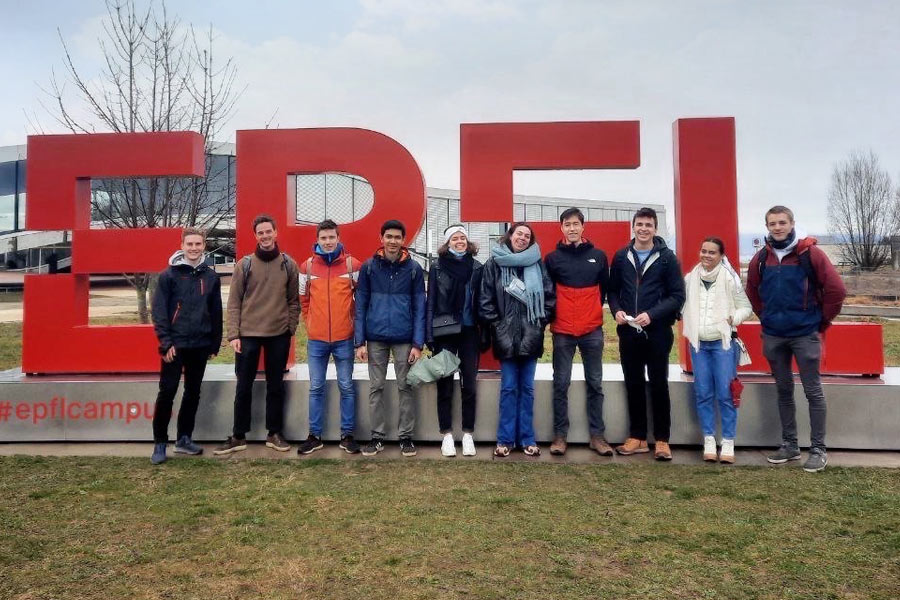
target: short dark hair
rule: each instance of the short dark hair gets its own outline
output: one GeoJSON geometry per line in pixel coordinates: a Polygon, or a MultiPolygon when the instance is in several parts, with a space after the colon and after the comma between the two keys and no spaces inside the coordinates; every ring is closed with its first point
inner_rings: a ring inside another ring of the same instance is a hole
{"type": "Polygon", "coordinates": [[[267,214],[260,214],[254,218],[252,224],[252,228],[255,234],[257,228],[259,224],[266,223],[271,223],[273,230],[277,228],[274,218],[267,214]]]}
{"type": "Polygon", "coordinates": [[[559,219],[561,225],[565,220],[566,220],[574,216],[578,218],[581,223],[584,224],[585,218],[583,212],[579,209],[575,207],[572,207],[565,210],[560,214],[559,219]]]}
{"type": "Polygon", "coordinates": [[[713,236],[709,236],[704,239],[701,243],[701,247],[703,243],[712,243],[718,245],[720,254],[725,255],[725,247],[724,243],[720,238],[713,236]]]}
{"type": "Polygon", "coordinates": [[[316,232],[317,236],[321,231],[326,230],[333,230],[337,233],[339,233],[339,227],[333,220],[329,219],[325,219],[318,224],[316,232]]]}
{"type": "Polygon", "coordinates": [[[527,223],[523,221],[512,223],[509,228],[498,241],[498,243],[503,244],[511,248],[511,238],[516,229],[520,227],[526,227],[531,233],[531,239],[528,247],[530,247],[536,243],[536,237],[533,228],[527,223]]]}
{"type": "Polygon", "coordinates": [[[206,236],[205,232],[201,229],[193,226],[188,226],[183,229],[181,238],[183,243],[188,236],[195,235],[200,236],[205,242],[206,236]]]}
{"type": "Polygon", "coordinates": [[[633,217],[632,222],[633,227],[638,217],[648,218],[652,218],[654,222],[654,227],[658,229],[658,219],[656,211],[654,209],[647,207],[642,207],[636,211],[633,217]]]}
{"type": "Polygon", "coordinates": [[[381,227],[381,236],[383,236],[386,231],[390,229],[395,229],[400,230],[404,238],[406,237],[406,229],[404,224],[400,220],[392,219],[385,222],[381,227]]]}
{"type": "Polygon", "coordinates": [[[785,206],[781,205],[776,205],[769,209],[766,213],[764,218],[764,222],[767,223],[769,215],[774,214],[787,214],[793,224],[794,220],[794,215],[791,209],[785,206]]]}

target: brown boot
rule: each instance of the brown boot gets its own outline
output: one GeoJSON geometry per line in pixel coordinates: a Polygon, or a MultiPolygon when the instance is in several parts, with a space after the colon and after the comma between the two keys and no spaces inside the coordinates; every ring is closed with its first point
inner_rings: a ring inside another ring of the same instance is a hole
{"type": "Polygon", "coordinates": [[[567,443],[566,439],[562,436],[556,436],[553,441],[550,447],[550,451],[551,455],[555,455],[560,456],[565,454],[567,449],[567,443]]]}
{"type": "Polygon", "coordinates": [[[646,440],[641,440],[634,438],[627,438],[625,443],[617,447],[616,450],[620,455],[630,455],[650,452],[646,440]]]}
{"type": "Polygon", "coordinates": [[[657,441],[655,444],[654,458],[659,461],[668,461],[672,460],[672,455],[671,450],[668,443],[664,441],[657,441]]]}
{"type": "Polygon", "coordinates": [[[608,443],[602,435],[592,435],[590,441],[590,448],[602,456],[613,456],[613,449],[608,443]]]}

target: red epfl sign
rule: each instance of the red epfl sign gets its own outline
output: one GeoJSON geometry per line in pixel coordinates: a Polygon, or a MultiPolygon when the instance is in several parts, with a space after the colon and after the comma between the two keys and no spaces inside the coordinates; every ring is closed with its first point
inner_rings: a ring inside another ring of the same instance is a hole
{"type": "MultiPolygon", "coordinates": [[[[204,176],[203,138],[194,132],[33,136],[28,138],[27,228],[34,230],[72,230],[72,273],[25,276],[23,346],[24,373],[83,373],[156,372],[159,368],[157,345],[151,325],[88,326],[89,274],[160,271],[180,239],[179,229],[90,230],[90,180],[94,178],[128,178],[170,176],[204,176]]],[[[315,240],[315,226],[296,226],[286,178],[297,173],[346,172],[367,178],[376,196],[373,208],[363,219],[341,226],[342,239],[355,255],[363,258],[377,249],[379,225],[390,217],[404,220],[412,240],[421,226],[426,208],[425,182],[414,158],[400,143],[378,132],[349,128],[237,131],[237,191],[236,230],[238,256],[252,251],[255,243],[250,226],[253,216],[265,212],[277,218],[281,248],[302,260],[315,240]]],[[[595,169],[633,169],[640,165],[639,121],[596,122],[461,124],[461,218],[466,221],[509,222],[512,218],[512,182],[514,170],[595,169]]],[[[722,238],[730,249],[738,246],[734,119],[727,118],[677,120],[674,125],[675,193],[677,248],[685,269],[692,267],[701,240],[712,233],[722,238]]],[[[854,373],[882,373],[881,330],[877,324],[837,324],[827,336],[842,338],[839,344],[830,345],[823,371],[854,373]]],[[[628,222],[591,223],[585,234],[610,255],[631,237],[628,222]]],[[[534,224],[545,251],[550,251],[559,235],[558,222],[534,224]]],[[[752,341],[759,337],[749,324],[743,335],[752,341]]],[[[765,364],[757,351],[754,366],[765,364]]]]}

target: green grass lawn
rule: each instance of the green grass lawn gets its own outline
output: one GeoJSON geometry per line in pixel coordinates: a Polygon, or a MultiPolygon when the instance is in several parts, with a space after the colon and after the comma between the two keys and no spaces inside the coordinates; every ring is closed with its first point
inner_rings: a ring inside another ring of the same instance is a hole
{"type": "Polygon", "coordinates": [[[900,479],[893,470],[833,468],[813,477],[796,468],[713,468],[664,465],[567,465],[447,461],[265,461],[175,460],[155,469],[145,459],[7,457],[0,460],[0,597],[12,599],[53,598],[317,598],[540,598],[895,599],[900,597],[900,479]]]}
{"type": "MultiPolygon", "coordinates": [[[[0,323],[0,370],[13,368],[21,365],[21,323],[0,323]]],[[[883,327],[885,362],[886,366],[900,366],[900,321],[891,321],[883,319],[871,318],[867,319],[855,319],[881,323],[883,327]]],[[[619,362],[618,341],[614,320],[606,318],[603,326],[605,337],[604,362],[619,362]]],[[[90,319],[90,324],[129,324],[138,322],[137,313],[133,314],[90,319]]],[[[305,362],[307,337],[302,322],[295,337],[295,349],[298,362],[305,362]]],[[[217,364],[234,364],[234,353],[227,344],[212,363],[217,364]]],[[[552,337],[549,332],[545,337],[545,350],[539,362],[551,362],[552,350],[552,337]]],[[[670,353],[670,362],[674,363],[678,362],[679,335],[677,324],[674,328],[676,341],[670,353]]],[[[581,362],[580,353],[576,353],[575,362],[581,362]]]]}

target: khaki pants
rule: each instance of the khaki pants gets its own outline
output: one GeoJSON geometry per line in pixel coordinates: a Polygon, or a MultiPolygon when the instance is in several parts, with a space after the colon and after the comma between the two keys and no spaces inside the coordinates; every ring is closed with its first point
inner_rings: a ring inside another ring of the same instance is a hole
{"type": "Polygon", "coordinates": [[[387,428],[385,404],[383,398],[383,392],[390,353],[393,355],[399,401],[399,415],[398,438],[412,438],[415,422],[415,407],[412,388],[405,380],[410,367],[408,359],[412,347],[411,343],[392,343],[369,341],[367,345],[369,378],[369,405],[372,437],[381,439],[385,437],[387,428]]]}

